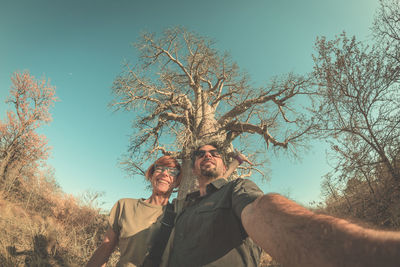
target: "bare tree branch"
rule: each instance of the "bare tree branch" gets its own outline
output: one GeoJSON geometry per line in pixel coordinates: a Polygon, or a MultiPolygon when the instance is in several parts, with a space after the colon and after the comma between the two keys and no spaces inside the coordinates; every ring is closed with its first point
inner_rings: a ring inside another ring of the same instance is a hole
{"type": "MultiPolygon", "coordinates": [[[[309,95],[311,87],[307,79],[290,74],[279,79],[274,79],[271,84],[262,89],[251,86],[248,75],[239,71],[237,64],[233,62],[227,53],[221,54],[213,48],[213,43],[206,38],[180,28],[166,29],[159,39],[153,34],[144,34],[142,38],[136,45],[140,52],[139,67],[133,68],[128,65],[123,73],[115,80],[113,88],[116,98],[113,107],[128,110],[134,109],[137,117],[130,147],[131,156],[143,160],[159,153],[175,153],[183,158],[184,165],[190,163],[188,159],[191,151],[201,140],[212,139],[222,143],[227,151],[232,150],[232,141],[243,134],[252,133],[261,135],[267,144],[272,143],[275,147],[287,148],[289,144],[301,143],[305,138],[305,132],[310,129],[304,117],[291,106],[296,101],[289,101],[298,96],[309,95]],[[166,139],[174,140],[173,149],[166,149],[165,144],[166,139]]],[[[183,182],[182,191],[188,190],[183,182]]],[[[188,173],[188,180],[192,175],[188,173]]]]}

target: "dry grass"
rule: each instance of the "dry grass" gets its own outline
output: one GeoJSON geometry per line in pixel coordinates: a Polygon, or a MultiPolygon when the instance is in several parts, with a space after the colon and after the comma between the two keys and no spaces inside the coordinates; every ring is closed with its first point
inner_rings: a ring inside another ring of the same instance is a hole
{"type": "Polygon", "coordinates": [[[376,178],[369,183],[355,178],[348,180],[344,190],[340,194],[332,195],[328,195],[323,206],[319,207],[321,211],[334,216],[348,219],[365,226],[369,228],[373,228],[398,231],[400,228],[400,193],[398,183],[394,181],[388,175],[384,175],[384,172],[380,172],[381,176],[376,178]]]}
{"type": "MultiPolygon", "coordinates": [[[[16,180],[13,187],[8,186],[5,191],[4,183],[0,183],[0,266],[4,267],[13,266],[84,266],[94,251],[100,243],[107,226],[106,216],[100,214],[99,209],[82,204],[75,197],[62,193],[51,179],[40,176],[22,180],[16,180]]],[[[118,256],[115,252],[109,262],[109,266],[114,266],[118,256]]]]}

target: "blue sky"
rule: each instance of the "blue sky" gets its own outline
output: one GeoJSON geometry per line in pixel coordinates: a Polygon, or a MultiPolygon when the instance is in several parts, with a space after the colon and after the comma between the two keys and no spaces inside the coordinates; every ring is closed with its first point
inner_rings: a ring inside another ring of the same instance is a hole
{"type": "MultiPolygon", "coordinates": [[[[134,113],[114,112],[106,106],[114,99],[111,93],[112,82],[120,71],[123,61],[127,59],[134,63],[137,53],[132,45],[143,31],[160,32],[165,28],[179,25],[215,40],[219,51],[228,51],[243,70],[248,72],[255,84],[265,85],[272,76],[290,72],[305,73],[311,70],[313,47],[316,37],[322,35],[332,38],[344,31],[362,40],[371,39],[369,30],[378,4],[378,0],[338,0],[334,1],[312,0],[256,0],[252,1],[226,0],[203,1],[163,0],[131,1],[125,0],[34,0],[0,0],[0,117],[4,118],[8,106],[4,103],[10,87],[10,78],[13,72],[28,70],[38,78],[45,76],[56,86],[59,100],[52,110],[53,122],[40,130],[48,137],[52,152],[49,163],[54,168],[57,181],[65,192],[78,195],[87,190],[105,192],[103,208],[107,210],[121,197],[149,197],[143,177],[128,178],[119,166],[118,162],[128,145],[134,113]]],[[[315,144],[304,154],[301,161],[294,161],[284,156],[277,157],[268,151],[265,156],[270,158],[271,182],[261,182],[258,178],[254,178],[256,182],[265,192],[289,193],[290,197],[304,204],[319,200],[321,176],[330,170],[325,157],[326,146],[321,143],[315,144]]]]}

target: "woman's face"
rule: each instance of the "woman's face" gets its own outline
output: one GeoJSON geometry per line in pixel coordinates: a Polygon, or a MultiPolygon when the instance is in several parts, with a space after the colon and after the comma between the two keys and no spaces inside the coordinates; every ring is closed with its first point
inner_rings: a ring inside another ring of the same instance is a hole
{"type": "Polygon", "coordinates": [[[176,183],[177,175],[179,174],[179,170],[177,168],[173,167],[169,167],[161,165],[155,165],[154,170],[154,171],[151,177],[151,181],[154,193],[163,194],[170,192],[176,187],[176,183]]]}

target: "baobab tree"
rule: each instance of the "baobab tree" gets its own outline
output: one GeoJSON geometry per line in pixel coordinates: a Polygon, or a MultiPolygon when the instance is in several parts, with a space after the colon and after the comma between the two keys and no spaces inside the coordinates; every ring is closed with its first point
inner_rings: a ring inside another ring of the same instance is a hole
{"type": "Polygon", "coordinates": [[[240,71],[238,66],[227,53],[219,53],[213,46],[213,41],[178,27],[165,30],[161,37],[148,33],[143,34],[140,41],[135,44],[140,53],[138,63],[134,65],[127,63],[123,71],[115,80],[113,87],[115,101],[111,104],[118,109],[131,110],[135,112],[134,134],[130,146],[131,158],[129,167],[137,168],[145,160],[152,155],[160,152],[182,159],[184,176],[178,196],[180,198],[195,188],[195,180],[191,174],[190,153],[200,142],[213,140],[220,143],[228,151],[232,151],[232,142],[239,137],[254,135],[260,136],[266,147],[282,148],[295,150],[295,146],[300,143],[312,126],[305,118],[302,113],[298,113],[293,107],[295,100],[310,95],[309,79],[291,74],[273,79],[266,87],[255,87],[246,73],[240,71]],[[175,140],[174,144],[166,145],[170,140],[175,140]]]}
{"type": "Polygon", "coordinates": [[[9,97],[6,102],[10,104],[14,107],[15,111],[8,111],[5,121],[0,121],[0,181],[3,182],[8,179],[15,180],[22,177],[28,170],[33,170],[38,166],[39,162],[48,158],[48,149],[46,137],[37,133],[36,129],[42,125],[51,121],[51,115],[49,110],[56,100],[54,87],[44,79],[38,80],[27,72],[22,73],[16,73],[11,77],[12,83],[9,97]]]}

